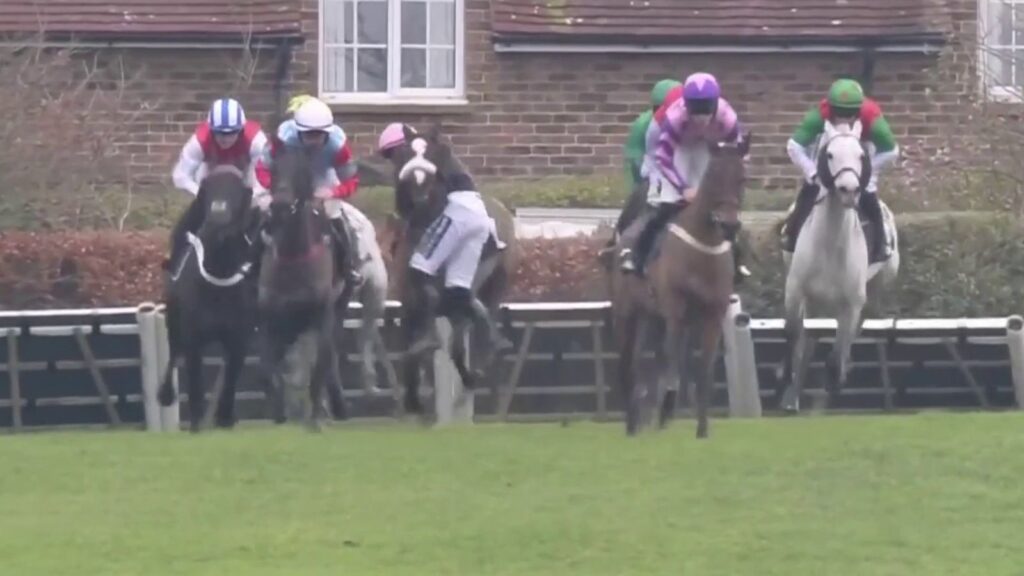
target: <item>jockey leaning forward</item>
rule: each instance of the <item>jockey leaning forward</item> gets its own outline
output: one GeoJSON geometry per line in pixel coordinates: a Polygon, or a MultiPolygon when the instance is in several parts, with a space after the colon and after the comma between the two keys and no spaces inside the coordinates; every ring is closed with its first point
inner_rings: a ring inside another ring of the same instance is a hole
{"type": "MultiPolygon", "coordinates": [[[[646,164],[649,182],[648,203],[657,210],[641,232],[633,249],[624,249],[621,254],[623,271],[643,275],[647,257],[659,232],[674,216],[695,198],[699,184],[707,167],[708,157],[704,152],[710,143],[737,142],[741,133],[737,115],[729,103],[722,97],[719,85],[714,76],[706,73],[694,73],[684,81],[682,98],[667,106],[660,122],[654,121],[647,132],[657,134],[657,141],[648,140],[646,164]]],[[[749,274],[741,264],[733,241],[737,279],[749,274]]]]}
{"type": "MultiPolygon", "coordinates": [[[[488,214],[484,201],[467,169],[449,151],[445,156],[449,166],[437,167],[424,155],[430,142],[409,125],[395,122],[385,128],[378,141],[378,153],[396,165],[400,178],[417,170],[433,174],[444,174],[439,184],[445,187],[446,204],[441,214],[427,228],[410,258],[410,281],[426,294],[421,295],[425,304],[417,317],[412,319],[414,339],[407,353],[414,355],[439,348],[441,344],[435,321],[437,314],[476,320],[486,326],[491,345],[496,350],[508,348],[512,344],[502,336],[486,308],[471,291],[486,243],[492,238],[499,252],[507,247],[498,237],[495,221],[488,214]],[[408,141],[413,153],[409,159],[395,157],[393,152],[408,141]],[[432,287],[432,279],[444,275],[444,293],[438,296],[432,287]]],[[[401,217],[407,217],[411,206],[395,206],[401,217]]]]}
{"type": "MultiPolygon", "coordinates": [[[[345,280],[357,285],[361,279],[358,270],[359,245],[353,229],[342,206],[342,201],[353,196],[358,188],[359,181],[358,170],[346,134],[334,121],[333,113],[328,105],[318,99],[298,97],[291,102],[298,105],[292,118],[282,123],[278,128],[277,141],[286,148],[304,147],[313,153],[312,159],[317,197],[324,199],[324,209],[330,221],[335,240],[343,250],[335,251],[337,267],[346,271],[345,280]]],[[[264,187],[270,188],[271,171],[277,144],[272,142],[266,149],[257,167],[257,176],[264,187]]]]}
{"type": "Polygon", "coordinates": [[[869,240],[870,253],[888,257],[890,253],[886,240],[880,205],[877,194],[877,182],[879,171],[891,163],[898,157],[899,149],[888,123],[878,103],[865,96],[861,85],[853,79],[839,79],[833,83],[826,97],[808,111],[787,144],[787,151],[792,161],[803,172],[804,182],[786,228],[786,250],[792,252],[801,226],[812,210],[819,191],[817,163],[810,151],[817,149],[826,122],[832,123],[860,121],[862,128],[862,140],[866,141],[868,150],[871,155],[871,176],[860,196],[860,208],[872,223],[872,236],[869,240]]]}
{"type": "MultiPolygon", "coordinates": [[[[268,193],[256,176],[256,166],[267,145],[267,139],[260,125],[252,120],[247,120],[244,110],[239,101],[229,98],[215,100],[211,106],[206,118],[200,122],[183,147],[172,173],[172,180],[175,187],[188,192],[194,196],[198,193],[202,180],[216,168],[224,166],[234,167],[241,173],[247,185],[253,189],[253,204],[257,205],[268,193]]],[[[177,224],[173,233],[170,262],[175,264],[187,245],[186,238],[188,232],[195,233],[200,225],[201,206],[194,201],[177,224]]]]}

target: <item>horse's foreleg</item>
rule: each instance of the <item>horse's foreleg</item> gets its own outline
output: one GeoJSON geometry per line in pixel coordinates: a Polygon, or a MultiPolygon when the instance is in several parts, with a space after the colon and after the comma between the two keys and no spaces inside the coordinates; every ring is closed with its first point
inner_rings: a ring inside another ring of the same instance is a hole
{"type": "Polygon", "coordinates": [[[830,396],[834,399],[845,385],[849,367],[849,359],[852,346],[860,329],[863,320],[861,315],[862,311],[862,305],[851,305],[837,315],[837,335],[831,352],[826,362],[827,367],[830,396]]]}
{"type": "Polygon", "coordinates": [[[721,335],[721,320],[723,313],[705,314],[701,323],[701,346],[700,357],[694,364],[697,372],[695,401],[697,421],[697,427],[696,438],[701,439],[706,438],[708,434],[708,412],[714,376],[714,367],[717,357],[719,342],[721,335]]]}
{"type": "Polygon", "coordinates": [[[218,427],[227,428],[233,427],[236,421],[234,411],[236,388],[237,381],[243,368],[247,350],[247,338],[240,335],[230,335],[222,339],[225,365],[223,385],[218,399],[215,422],[218,427]]]}
{"type": "Polygon", "coordinates": [[[194,341],[186,353],[186,370],[187,374],[190,415],[190,431],[194,433],[199,432],[205,412],[205,389],[202,379],[202,343],[194,341]]]}
{"type": "Polygon", "coordinates": [[[632,314],[621,318],[616,323],[617,327],[619,350],[618,377],[626,411],[626,435],[633,435],[637,432],[638,424],[637,415],[632,404],[633,390],[636,385],[635,378],[636,363],[635,346],[639,321],[636,316],[632,314]]]}
{"type": "MultiPolygon", "coordinates": [[[[419,355],[406,353],[402,359],[403,381],[405,389],[404,406],[407,413],[419,415],[423,415],[423,408],[419,393],[419,384],[421,359],[419,355]]],[[[407,351],[417,335],[414,316],[408,312],[402,317],[402,330],[407,351]]]]}
{"type": "Polygon", "coordinates": [[[368,395],[375,396],[381,392],[378,385],[375,363],[379,330],[377,324],[379,315],[364,302],[361,324],[358,337],[361,359],[361,377],[363,388],[368,395]]]}
{"type": "Polygon", "coordinates": [[[780,407],[785,411],[794,413],[799,411],[800,396],[802,392],[803,381],[806,371],[800,368],[804,365],[804,355],[806,351],[806,335],[804,327],[805,302],[794,287],[791,282],[787,282],[785,305],[786,315],[784,329],[787,353],[784,358],[782,369],[778,375],[784,386],[783,396],[780,402],[780,407]]]}
{"type": "Polygon", "coordinates": [[[181,332],[177,314],[175,309],[169,307],[166,313],[166,320],[168,347],[168,361],[161,386],[158,390],[158,400],[161,405],[166,407],[171,405],[175,400],[177,395],[173,383],[173,375],[180,354],[181,338],[181,332]]]}
{"type": "Polygon", "coordinates": [[[261,370],[259,377],[262,381],[270,418],[277,424],[285,423],[286,419],[284,407],[284,384],[280,374],[280,366],[284,353],[283,347],[273,339],[267,326],[262,325],[258,334],[259,353],[261,370]]]}
{"type": "Polygon", "coordinates": [[[659,426],[664,429],[674,417],[678,404],[681,387],[689,388],[689,376],[687,371],[690,364],[690,358],[689,331],[680,326],[674,329],[674,335],[670,335],[670,331],[666,330],[663,346],[660,347],[660,353],[665,361],[662,365],[662,372],[661,376],[666,382],[666,390],[665,397],[662,402],[659,420],[659,426]]]}

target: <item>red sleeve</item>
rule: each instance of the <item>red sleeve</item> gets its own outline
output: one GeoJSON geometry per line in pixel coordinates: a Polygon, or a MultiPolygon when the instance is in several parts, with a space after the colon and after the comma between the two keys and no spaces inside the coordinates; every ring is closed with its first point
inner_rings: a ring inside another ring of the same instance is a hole
{"type": "Polygon", "coordinates": [[[271,186],[271,173],[269,169],[266,165],[263,159],[259,159],[255,167],[255,171],[256,179],[263,188],[269,190],[271,186]]]}
{"type": "Polygon", "coordinates": [[[875,120],[882,116],[882,112],[881,108],[877,102],[870,98],[866,98],[862,106],[860,113],[860,118],[863,130],[863,134],[867,135],[871,133],[871,128],[875,120]]]}
{"type": "Polygon", "coordinates": [[[351,176],[342,180],[334,189],[333,198],[346,199],[352,197],[357,191],[359,183],[359,176],[354,163],[353,158],[349,144],[346,142],[340,149],[336,155],[334,161],[334,165],[335,169],[342,173],[351,172],[351,176]]]}
{"type": "Polygon", "coordinates": [[[255,167],[255,173],[257,180],[262,187],[269,190],[271,186],[271,173],[266,159],[273,157],[276,151],[277,138],[268,138],[263,157],[258,160],[255,167]]]}

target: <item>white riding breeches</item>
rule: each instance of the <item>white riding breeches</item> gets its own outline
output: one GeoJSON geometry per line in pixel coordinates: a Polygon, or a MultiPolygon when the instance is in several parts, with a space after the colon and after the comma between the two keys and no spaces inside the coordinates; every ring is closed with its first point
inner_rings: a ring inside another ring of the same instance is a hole
{"type": "MultiPolygon", "coordinates": [[[[674,163],[676,167],[688,186],[695,188],[699,186],[710,162],[710,151],[706,144],[696,144],[694,145],[678,147],[675,154],[674,163]]],[[[679,203],[683,198],[683,191],[676,188],[655,166],[650,171],[647,200],[649,205],[670,204],[679,203]]]]}
{"type": "Polygon", "coordinates": [[[442,214],[426,230],[410,261],[410,267],[435,277],[441,268],[445,267],[445,286],[471,289],[484,247],[489,237],[494,231],[494,222],[489,216],[479,194],[475,192],[451,192],[448,197],[448,202],[442,214]]]}

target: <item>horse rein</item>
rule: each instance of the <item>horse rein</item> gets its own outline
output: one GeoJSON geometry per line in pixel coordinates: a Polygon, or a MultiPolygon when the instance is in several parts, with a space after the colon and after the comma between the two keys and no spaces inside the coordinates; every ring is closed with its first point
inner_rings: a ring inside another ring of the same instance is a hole
{"type": "MultiPolygon", "coordinates": [[[[847,166],[842,168],[834,174],[829,171],[829,175],[832,182],[844,174],[851,173],[856,177],[859,184],[858,195],[864,192],[866,184],[862,182],[862,173],[855,168],[847,166]]],[[[821,149],[822,153],[826,153],[829,145],[834,141],[840,138],[853,138],[859,142],[859,139],[854,134],[846,133],[840,133],[825,142],[821,149]]],[[[827,186],[819,180],[819,186],[824,187],[828,194],[832,194],[836,192],[835,185],[827,186]]],[[[814,205],[822,203],[828,196],[819,194],[815,200],[814,205]]],[[[850,210],[855,209],[856,204],[850,207],[844,208],[850,210]]]]}

